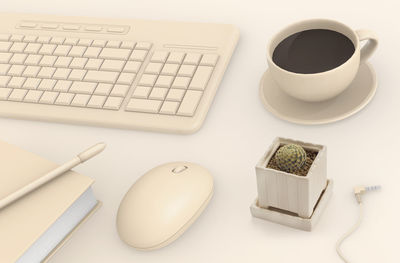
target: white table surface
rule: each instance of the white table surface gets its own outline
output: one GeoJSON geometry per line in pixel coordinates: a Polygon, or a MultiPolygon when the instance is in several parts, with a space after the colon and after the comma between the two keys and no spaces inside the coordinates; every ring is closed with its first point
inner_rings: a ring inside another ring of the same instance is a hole
{"type": "Polygon", "coordinates": [[[351,188],[359,184],[382,184],[382,191],[365,195],[365,218],[359,231],[344,244],[343,249],[352,262],[398,262],[398,242],[399,232],[398,203],[400,199],[400,141],[399,136],[400,60],[400,4],[397,0],[363,1],[358,0],[254,1],[204,0],[200,1],[110,0],[83,1],[79,0],[34,0],[1,1],[0,11],[92,16],[231,23],[239,26],[241,38],[203,127],[198,133],[186,136],[5,119],[0,118],[0,139],[10,142],[55,161],[61,163],[82,149],[99,141],[105,141],[108,145],[106,152],[75,170],[95,179],[94,192],[103,203],[102,207],[50,261],[55,263],[70,262],[247,262],[313,262],[336,263],[340,261],[335,252],[334,245],[338,237],[354,223],[359,213],[351,188]],[[311,127],[291,124],[276,118],[264,109],[258,97],[258,86],[261,75],[266,70],[265,47],[271,35],[291,22],[314,17],[332,18],[343,22],[355,29],[367,28],[375,31],[380,39],[380,46],[371,60],[377,74],[379,85],[376,96],[366,108],[351,118],[332,124],[311,127]],[[185,160],[199,163],[210,170],[215,180],[215,194],[209,206],[195,224],[178,240],[166,248],[150,252],[139,252],[120,241],[116,232],[115,219],[120,200],[131,185],[148,170],[159,164],[177,160],[185,160]],[[249,206],[256,196],[255,164],[276,136],[288,137],[328,145],[328,177],[334,180],[334,194],[318,225],[311,233],[293,229],[250,217],[249,206]]]}

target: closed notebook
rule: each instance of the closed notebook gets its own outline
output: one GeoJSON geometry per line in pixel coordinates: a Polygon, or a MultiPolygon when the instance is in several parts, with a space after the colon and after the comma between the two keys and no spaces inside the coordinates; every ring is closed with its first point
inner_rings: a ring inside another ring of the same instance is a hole
{"type": "MultiPolygon", "coordinates": [[[[90,186],[94,181],[90,178],[71,171],[53,180],[6,207],[0,210],[0,263],[16,262],[21,263],[29,262],[29,263],[46,261],[57,250],[82,222],[98,208],[99,203],[94,196],[90,186]]],[[[0,200],[55,168],[58,165],[39,156],[4,142],[0,141],[0,200]]]]}

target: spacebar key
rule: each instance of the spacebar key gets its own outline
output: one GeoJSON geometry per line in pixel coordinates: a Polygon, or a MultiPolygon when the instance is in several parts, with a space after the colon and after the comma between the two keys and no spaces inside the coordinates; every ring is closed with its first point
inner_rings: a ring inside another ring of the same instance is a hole
{"type": "Polygon", "coordinates": [[[89,70],[85,76],[84,81],[96,82],[115,83],[119,74],[119,72],[102,71],[90,70],[89,70]]]}
{"type": "Polygon", "coordinates": [[[131,99],[126,107],[126,110],[129,111],[142,112],[153,113],[157,113],[161,105],[162,101],[155,100],[135,99],[131,99]]]}

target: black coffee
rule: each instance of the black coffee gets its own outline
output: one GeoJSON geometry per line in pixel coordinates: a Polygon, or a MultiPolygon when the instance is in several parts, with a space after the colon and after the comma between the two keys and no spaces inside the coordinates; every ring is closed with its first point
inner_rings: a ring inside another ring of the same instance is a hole
{"type": "Polygon", "coordinates": [[[313,29],[311,30],[302,31],[291,35],[278,44],[273,53],[273,60],[275,64],[284,69],[291,72],[307,74],[323,72],[336,68],[345,62],[351,57],[355,50],[353,43],[348,37],[336,31],[321,29],[313,29]]]}

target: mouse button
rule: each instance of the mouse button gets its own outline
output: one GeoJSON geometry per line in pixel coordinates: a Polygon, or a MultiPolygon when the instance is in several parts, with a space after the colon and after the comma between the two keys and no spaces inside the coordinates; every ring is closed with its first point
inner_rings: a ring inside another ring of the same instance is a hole
{"type": "Polygon", "coordinates": [[[180,166],[178,166],[172,169],[172,171],[173,173],[178,174],[188,169],[188,166],[182,165],[180,166]]]}

